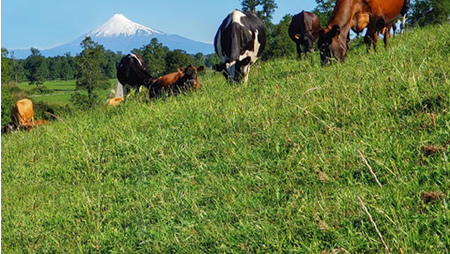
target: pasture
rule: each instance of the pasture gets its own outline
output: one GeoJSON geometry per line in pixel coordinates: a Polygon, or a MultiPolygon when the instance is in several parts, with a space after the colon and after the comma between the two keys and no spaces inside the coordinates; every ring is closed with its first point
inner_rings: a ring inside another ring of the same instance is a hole
{"type": "Polygon", "coordinates": [[[6,253],[27,252],[87,252],[144,253],[166,252],[183,253],[219,253],[291,252],[298,253],[364,253],[385,252],[385,247],[379,235],[394,253],[450,253],[449,201],[450,177],[449,147],[450,143],[450,32],[449,24],[415,30],[391,39],[389,50],[380,47],[377,53],[366,54],[364,45],[353,42],[347,62],[321,67],[317,51],[310,60],[276,59],[252,66],[248,83],[230,86],[219,73],[208,72],[200,76],[202,91],[148,101],[133,97],[124,104],[114,108],[102,107],[91,111],[70,113],[44,127],[2,136],[2,251],[6,253]]]}
{"type": "MultiPolygon", "coordinates": [[[[46,81],[38,87],[46,87],[45,92],[36,91],[36,85],[30,85],[29,82],[21,82],[17,84],[18,87],[26,91],[30,94],[30,98],[34,101],[38,102],[45,102],[52,105],[64,106],[70,104],[70,100],[71,96],[75,91],[76,87],[75,80],[57,80],[53,81],[46,81]]],[[[110,92],[108,89],[99,91],[99,97],[107,99],[110,92]]],[[[112,78],[109,82],[111,83],[111,87],[114,87],[116,80],[112,78]]]]}

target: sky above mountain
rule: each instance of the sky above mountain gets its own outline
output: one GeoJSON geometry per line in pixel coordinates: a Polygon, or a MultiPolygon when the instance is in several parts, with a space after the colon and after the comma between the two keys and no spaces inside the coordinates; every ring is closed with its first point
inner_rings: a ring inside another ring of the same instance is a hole
{"type": "MultiPolygon", "coordinates": [[[[211,43],[218,28],[223,20],[232,10],[241,8],[241,0],[196,0],[192,1],[180,0],[163,1],[145,0],[132,1],[102,0],[89,1],[85,0],[72,1],[36,0],[11,0],[1,2],[1,48],[14,49],[36,47],[40,49],[51,48],[68,42],[80,36],[101,26],[116,13],[121,13],[135,22],[159,31],[171,34],[176,34],[193,40],[211,43]]],[[[272,22],[278,23],[285,14],[295,14],[303,10],[312,10],[316,5],[315,0],[276,0],[277,6],[272,22]]]]}

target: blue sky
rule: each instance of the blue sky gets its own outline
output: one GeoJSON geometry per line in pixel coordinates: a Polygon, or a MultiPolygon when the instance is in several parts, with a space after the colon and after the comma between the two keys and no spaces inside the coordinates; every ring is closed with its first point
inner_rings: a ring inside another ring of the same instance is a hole
{"type": "MultiPolygon", "coordinates": [[[[124,14],[130,20],[166,33],[177,34],[195,40],[205,42],[212,42],[217,29],[226,15],[234,9],[241,9],[241,0],[138,0],[134,1],[102,0],[80,0],[76,1],[62,0],[58,1],[52,0],[3,0],[1,4],[1,46],[10,49],[16,49],[36,47],[42,50],[67,43],[88,32],[100,26],[116,13],[124,14]]],[[[303,10],[312,10],[316,5],[315,0],[275,0],[278,6],[272,21],[277,24],[285,14],[295,14],[303,10]]]]}

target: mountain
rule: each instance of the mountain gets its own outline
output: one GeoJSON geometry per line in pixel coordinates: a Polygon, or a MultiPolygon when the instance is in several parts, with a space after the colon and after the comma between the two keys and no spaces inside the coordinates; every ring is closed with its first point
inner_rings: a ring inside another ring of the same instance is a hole
{"type": "MultiPolygon", "coordinates": [[[[80,44],[86,36],[90,36],[92,40],[104,46],[106,50],[111,50],[115,52],[120,51],[125,54],[135,48],[139,48],[150,43],[151,39],[157,38],[160,43],[172,50],[177,49],[181,49],[190,54],[194,54],[198,53],[209,54],[214,52],[214,45],[196,41],[177,35],[164,33],[137,23],[130,20],[121,14],[115,14],[105,23],[96,29],[93,30],[68,43],[53,48],[40,50],[42,55],[48,57],[63,55],[68,52],[72,55],[76,55],[82,51],[80,44]]],[[[13,50],[16,58],[23,59],[30,55],[31,51],[28,49],[13,50]]]]}

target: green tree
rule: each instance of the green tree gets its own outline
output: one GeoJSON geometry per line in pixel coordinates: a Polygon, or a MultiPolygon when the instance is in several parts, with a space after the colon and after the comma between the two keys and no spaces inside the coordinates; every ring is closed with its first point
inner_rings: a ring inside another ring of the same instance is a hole
{"type": "Polygon", "coordinates": [[[292,19],[292,16],[288,14],[284,16],[278,25],[274,25],[268,29],[267,28],[268,32],[266,48],[261,59],[265,60],[282,57],[289,56],[294,56],[296,51],[295,50],[295,44],[290,39],[286,39],[288,34],[288,29],[292,19]]]}
{"type": "Polygon", "coordinates": [[[264,23],[270,22],[272,18],[272,16],[274,12],[277,7],[277,5],[274,0],[242,0],[241,2],[243,11],[247,11],[255,13],[264,23]]]}
{"type": "Polygon", "coordinates": [[[1,48],[1,83],[6,83],[12,80],[12,76],[13,72],[12,64],[10,59],[8,59],[8,55],[9,53],[7,49],[5,48],[1,48]]]}
{"type": "Polygon", "coordinates": [[[159,77],[167,73],[166,70],[166,55],[170,52],[169,48],[158,42],[157,38],[153,38],[149,44],[144,46],[139,50],[135,50],[132,52],[142,55],[145,62],[148,70],[150,74],[154,77],[159,77]]]}
{"type": "Polygon", "coordinates": [[[201,53],[197,53],[194,57],[193,55],[193,60],[192,64],[197,67],[203,65],[207,64],[206,63],[206,57],[201,53]]]}
{"type": "Polygon", "coordinates": [[[98,94],[94,91],[108,87],[109,85],[108,81],[104,73],[104,69],[101,67],[106,64],[105,51],[103,46],[96,43],[88,36],[80,44],[83,50],[77,58],[77,66],[78,74],[76,82],[76,88],[78,91],[71,96],[71,101],[81,108],[91,108],[99,103],[99,99],[98,94]],[[87,95],[79,92],[80,91],[87,91],[87,95]]]}
{"type": "Polygon", "coordinates": [[[74,59],[70,54],[71,53],[66,53],[62,59],[61,74],[60,78],[63,80],[70,80],[75,78],[76,66],[75,68],[74,59]]]}
{"type": "Polygon", "coordinates": [[[205,65],[208,67],[212,67],[213,65],[221,63],[221,60],[218,55],[214,53],[212,54],[207,55],[205,61],[205,65]]]}
{"type": "Polygon", "coordinates": [[[45,79],[49,77],[49,71],[47,63],[46,58],[41,55],[39,50],[35,48],[31,48],[31,55],[26,59],[24,67],[26,76],[29,81],[29,84],[36,84],[36,86],[43,83],[45,79]]]}
{"type": "Polygon", "coordinates": [[[177,71],[177,68],[182,67],[180,68],[184,68],[191,64],[192,64],[192,60],[191,56],[187,54],[184,50],[177,50],[179,49],[172,51],[168,52],[165,59],[166,63],[166,72],[168,73],[177,71]]]}
{"type": "Polygon", "coordinates": [[[320,23],[322,27],[326,27],[336,4],[336,0],[316,0],[317,5],[313,12],[319,17],[320,23]]]}
{"type": "Polygon", "coordinates": [[[109,78],[116,78],[117,73],[117,69],[116,66],[119,61],[120,63],[121,58],[123,57],[122,53],[114,53],[113,51],[109,50],[108,49],[105,53],[106,62],[102,67],[104,70],[105,75],[109,78]]]}
{"type": "Polygon", "coordinates": [[[51,80],[55,80],[60,79],[62,70],[62,58],[64,57],[58,56],[54,57],[51,57],[47,58],[48,65],[49,71],[49,77],[51,80]]]}
{"type": "Polygon", "coordinates": [[[424,26],[430,24],[432,25],[447,22],[449,21],[450,13],[450,0],[416,0],[412,7],[411,24],[415,25],[416,24],[420,26],[424,26]]]}

